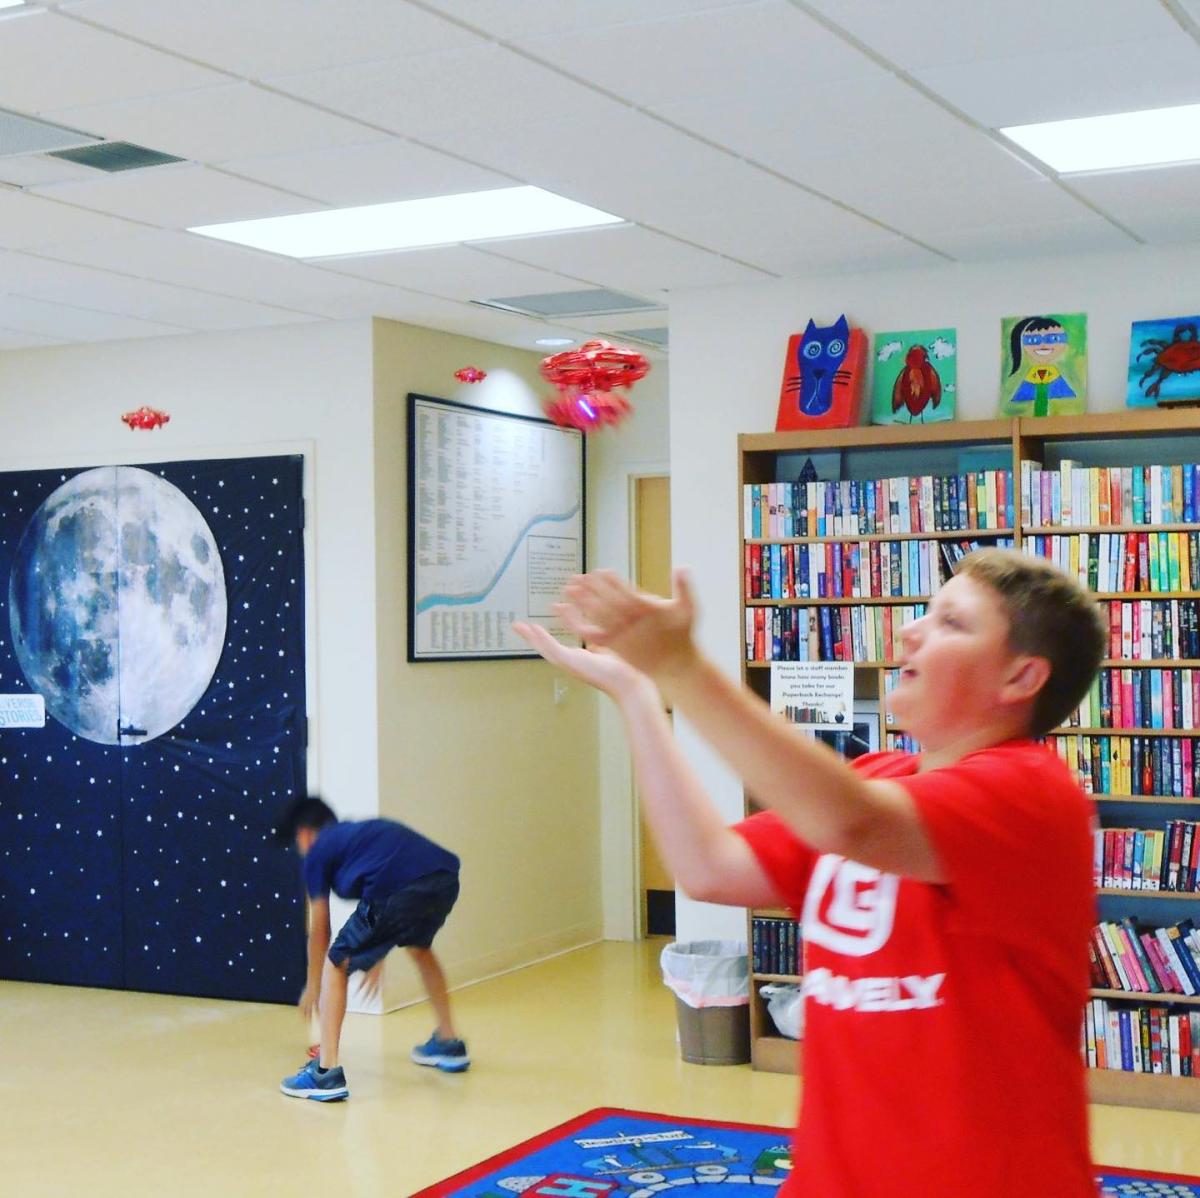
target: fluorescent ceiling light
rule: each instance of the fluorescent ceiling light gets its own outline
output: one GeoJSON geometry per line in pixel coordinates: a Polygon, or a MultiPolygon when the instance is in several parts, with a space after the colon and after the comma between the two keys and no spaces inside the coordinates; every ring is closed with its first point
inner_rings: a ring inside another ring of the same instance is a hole
{"type": "Polygon", "coordinates": [[[623,219],[532,186],[517,187],[272,218],[194,227],[190,232],[298,258],[354,255],[552,232],[620,223],[623,219]]]}
{"type": "Polygon", "coordinates": [[[575,339],[569,338],[548,337],[536,339],[535,344],[548,347],[559,347],[571,345],[575,343],[575,339]]]}
{"type": "Polygon", "coordinates": [[[1059,173],[1114,170],[1200,160],[1200,104],[1174,107],[1003,128],[999,131],[1059,173]]]}

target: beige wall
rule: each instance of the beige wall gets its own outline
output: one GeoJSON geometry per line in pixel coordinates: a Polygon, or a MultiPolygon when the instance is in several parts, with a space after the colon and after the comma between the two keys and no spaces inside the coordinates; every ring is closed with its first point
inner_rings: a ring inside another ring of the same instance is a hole
{"type": "MultiPolygon", "coordinates": [[[[541,661],[406,662],[406,394],[412,392],[525,415],[541,415],[540,355],[379,319],[374,324],[374,425],[380,813],[412,824],[461,855],[463,889],[458,908],[438,942],[452,983],[477,978],[601,936],[599,790],[597,780],[596,696],[586,688],[569,681],[563,701],[555,702],[553,672],[541,661]],[[484,368],[489,378],[471,386],[458,383],[453,372],[466,364],[484,368]]],[[[390,968],[385,1005],[403,1002],[417,994],[416,980],[407,968],[390,968]]]]}

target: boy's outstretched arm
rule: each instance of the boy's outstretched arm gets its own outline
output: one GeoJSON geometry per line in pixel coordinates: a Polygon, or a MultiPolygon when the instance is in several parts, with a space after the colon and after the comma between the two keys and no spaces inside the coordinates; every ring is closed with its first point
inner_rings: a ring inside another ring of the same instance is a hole
{"type": "Polygon", "coordinates": [[[562,645],[540,626],[519,624],[513,628],[546,659],[610,695],[616,701],[626,727],[645,816],[665,864],[685,892],[696,900],[743,906],[782,905],[783,900],[744,839],[725,824],[680,752],[656,689],[651,681],[614,654],[562,645]]]}
{"type": "Polygon", "coordinates": [[[608,570],[573,578],[557,611],[569,628],[591,644],[606,648],[652,679],[741,777],[754,800],[775,810],[802,840],[818,851],[837,854],[884,871],[931,882],[945,881],[941,866],[909,793],[895,782],[865,780],[828,747],[791,729],[755,695],[728,677],[700,653],[692,638],[694,606],[686,575],[675,572],[675,596],[668,600],[640,592],[608,570]]]}
{"type": "Polygon", "coordinates": [[[309,899],[309,924],[307,940],[307,965],[306,984],[298,1003],[302,1016],[307,1020],[311,1018],[318,1004],[324,962],[331,940],[331,928],[328,896],[309,899]]]}

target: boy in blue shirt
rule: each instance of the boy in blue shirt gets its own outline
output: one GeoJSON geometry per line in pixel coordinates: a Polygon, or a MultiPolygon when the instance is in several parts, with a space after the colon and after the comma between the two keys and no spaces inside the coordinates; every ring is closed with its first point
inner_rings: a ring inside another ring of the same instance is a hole
{"type": "Polygon", "coordinates": [[[417,967],[439,1023],[429,1040],[411,1051],[414,1062],[448,1072],[465,1072],[470,1063],[466,1048],[454,1031],[444,973],[430,946],[459,895],[459,858],[401,823],[385,819],[341,822],[322,799],[312,796],[294,799],[275,831],[280,843],[294,843],[303,860],[303,879],[309,902],[308,960],[307,983],[297,1005],[307,1021],[317,1009],[320,1025],[320,1055],[295,1074],[282,1080],[281,1091],[287,1095],[321,1101],[343,1100],[350,1095],[338,1055],[350,973],[364,971],[363,995],[373,997],[379,989],[384,958],[393,947],[405,946],[417,967]],[[358,899],[359,904],[331,944],[329,893],[344,899],[358,899]]]}

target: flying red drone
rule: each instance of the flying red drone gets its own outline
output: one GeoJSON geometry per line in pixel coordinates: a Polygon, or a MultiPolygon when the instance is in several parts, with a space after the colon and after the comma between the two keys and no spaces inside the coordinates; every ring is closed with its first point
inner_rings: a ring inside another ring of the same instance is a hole
{"type": "Polygon", "coordinates": [[[473,384],[483,381],[487,376],[486,371],[472,366],[467,366],[455,371],[455,378],[461,382],[467,384],[473,384]]]}
{"type": "Polygon", "coordinates": [[[170,415],[163,411],[144,405],[138,409],[125,413],[121,418],[131,430],[136,429],[152,430],[161,427],[170,421],[170,415]]]}
{"type": "Polygon", "coordinates": [[[545,358],[541,365],[542,376],[559,388],[559,396],[545,401],[545,412],[556,424],[589,432],[608,425],[616,425],[631,412],[632,407],[627,398],[613,393],[613,388],[622,387],[628,389],[648,372],[650,364],[641,353],[600,340],[596,340],[545,358]]]}

